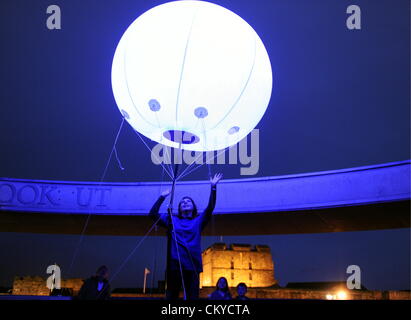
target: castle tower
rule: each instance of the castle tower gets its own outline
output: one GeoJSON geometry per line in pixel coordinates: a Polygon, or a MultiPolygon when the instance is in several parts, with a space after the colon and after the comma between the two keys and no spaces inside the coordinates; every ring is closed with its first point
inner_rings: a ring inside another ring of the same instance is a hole
{"type": "Polygon", "coordinates": [[[216,243],[202,252],[203,266],[203,273],[200,274],[200,287],[214,287],[220,277],[225,277],[228,281],[229,287],[235,287],[238,283],[243,282],[249,287],[268,287],[278,284],[274,277],[274,266],[270,249],[267,245],[257,245],[253,247],[247,244],[232,244],[229,246],[223,243],[216,243]]]}

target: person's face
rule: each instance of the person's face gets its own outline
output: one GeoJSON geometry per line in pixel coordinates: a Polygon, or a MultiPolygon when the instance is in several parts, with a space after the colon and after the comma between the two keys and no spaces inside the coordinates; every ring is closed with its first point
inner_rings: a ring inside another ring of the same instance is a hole
{"type": "Polygon", "coordinates": [[[183,198],[180,203],[180,207],[183,212],[192,212],[194,208],[194,205],[190,198],[183,198]]]}
{"type": "Polygon", "coordinates": [[[227,283],[225,279],[224,278],[220,278],[222,279],[219,279],[218,283],[218,287],[219,289],[223,289],[227,287],[227,283]]]}
{"type": "Polygon", "coordinates": [[[242,286],[240,286],[237,288],[237,292],[239,296],[241,296],[245,295],[247,291],[246,287],[242,286]]]}
{"type": "Polygon", "coordinates": [[[109,276],[109,274],[108,270],[104,270],[106,271],[101,271],[98,275],[99,278],[103,279],[108,280],[109,276]]]}

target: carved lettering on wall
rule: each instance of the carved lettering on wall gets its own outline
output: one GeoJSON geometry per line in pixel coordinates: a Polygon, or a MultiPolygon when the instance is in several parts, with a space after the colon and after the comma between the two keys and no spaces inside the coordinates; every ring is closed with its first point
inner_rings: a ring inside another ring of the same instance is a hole
{"type": "Polygon", "coordinates": [[[77,205],[81,207],[88,207],[92,204],[96,204],[94,205],[101,207],[105,207],[107,206],[106,201],[106,192],[111,193],[111,188],[100,188],[86,187],[88,188],[82,187],[77,187],[77,205]]]}
{"type": "Polygon", "coordinates": [[[6,183],[0,183],[0,205],[6,206],[19,205],[32,206],[53,207],[61,205],[62,200],[69,200],[67,205],[70,207],[88,208],[89,207],[106,207],[112,190],[112,188],[98,187],[76,187],[73,191],[73,188],[62,188],[54,185],[36,184],[17,184],[8,182],[6,183]]]}
{"type": "Polygon", "coordinates": [[[26,205],[49,205],[56,206],[60,205],[58,201],[58,197],[56,194],[57,188],[56,186],[40,185],[33,184],[19,185],[15,185],[11,183],[2,183],[0,186],[0,204],[10,204],[14,203],[26,205]]]}

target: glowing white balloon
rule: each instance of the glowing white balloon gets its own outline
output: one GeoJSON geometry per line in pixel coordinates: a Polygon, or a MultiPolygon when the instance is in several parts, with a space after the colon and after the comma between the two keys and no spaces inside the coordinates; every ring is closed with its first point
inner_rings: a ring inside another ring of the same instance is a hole
{"type": "Polygon", "coordinates": [[[236,14],[220,6],[202,1],[175,1],[154,7],[139,17],[131,24],[122,37],[115,52],[112,68],[112,84],[114,96],[119,109],[133,128],[152,140],[173,147],[180,146],[175,136],[179,132],[185,133],[181,148],[196,151],[210,151],[222,149],[240,141],[256,126],[264,114],[270,99],[272,87],[272,73],[268,54],[261,40],[251,26],[236,14]]]}

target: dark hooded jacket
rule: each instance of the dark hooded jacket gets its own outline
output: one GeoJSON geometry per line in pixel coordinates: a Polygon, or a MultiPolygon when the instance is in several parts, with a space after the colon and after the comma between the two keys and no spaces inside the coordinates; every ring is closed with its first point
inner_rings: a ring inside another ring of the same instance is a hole
{"type": "Polygon", "coordinates": [[[216,204],[216,186],[212,186],[208,205],[204,212],[191,219],[187,218],[183,218],[176,215],[171,216],[167,213],[159,214],[160,207],[165,200],[165,196],[160,196],[151,209],[149,215],[162,226],[167,229],[168,246],[167,249],[167,268],[170,270],[179,270],[180,266],[178,261],[181,261],[181,267],[185,270],[194,270],[197,272],[202,272],[201,241],[201,232],[209,221],[216,204]]]}
{"type": "Polygon", "coordinates": [[[110,286],[108,280],[100,278],[96,276],[93,276],[85,280],[81,288],[77,297],[78,300],[106,300],[110,298],[110,290],[111,292],[110,286]],[[98,289],[99,282],[102,282],[102,286],[100,292],[98,289]]]}

